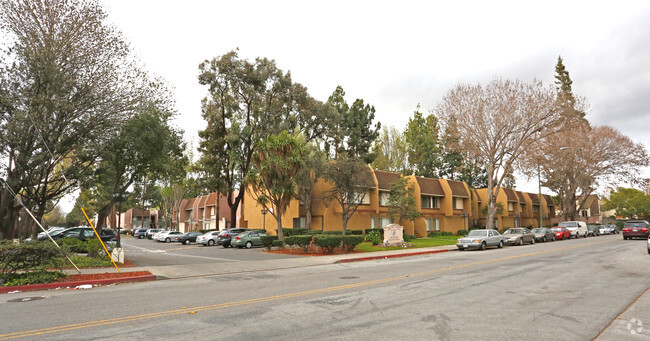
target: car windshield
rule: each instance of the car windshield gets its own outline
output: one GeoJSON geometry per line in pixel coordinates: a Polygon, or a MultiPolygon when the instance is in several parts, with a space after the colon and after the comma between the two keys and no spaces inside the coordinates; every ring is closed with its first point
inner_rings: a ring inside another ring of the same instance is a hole
{"type": "Polygon", "coordinates": [[[557,227],[555,228],[550,229],[554,232],[561,232],[562,230],[562,228],[557,227]]]}
{"type": "Polygon", "coordinates": [[[487,236],[487,231],[485,230],[473,230],[469,232],[468,237],[483,237],[487,236]]]}
{"type": "Polygon", "coordinates": [[[643,222],[627,222],[629,223],[625,223],[625,227],[647,227],[647,224],[643,222]]]}
{"type": "Polygon", "coordinates": [[[537,229],[533,229],[532,232],[535,233],[544,233],[545,231],[545,229],[541,228],[535,228],[537,229]]]}
{"type": "Polygon", "coordinates": [[[578,227],[577,222],[563,222],[559,224],[559,226],[564,227],[578,227]]]}
{"type": "Polygon", "coordinates": [[[511,229],[507,230],[504,234],[522,234],[523,232],[523,230],[521,229],[511,229]]]}

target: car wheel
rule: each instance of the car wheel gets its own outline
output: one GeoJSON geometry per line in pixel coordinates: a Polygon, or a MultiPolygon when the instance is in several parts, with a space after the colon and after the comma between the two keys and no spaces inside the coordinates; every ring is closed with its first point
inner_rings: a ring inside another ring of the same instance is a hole
{"type": "Polygon", "coordinates": [[[226,244],[222,244],[223,249],[224,248],[228,248],[228,245],[226,244]]]}
{"type": "Polygon", "coordinates": [[[545,237],[543,237],[543,242],[546,243],[547,242],[547,238],[545,237]]]}
{"type": "Polygon", "coordinates": [[[556,238],[554,235],[552,238],[553,243],[555,240],[556,242],[556,238]]]}
{"type": "Polygon", "coordinates": [[[171,239],[170,238],[166,238],[165,241],[165,243],[167,243],[171,242],[171,239]]]}
{"type": "Polygon", "coordinates": [[[518,245],[522,246],[524,244],[523,239],[524,238],[520,238],[518,242],[518,245]]]}
{"type": "Polygon", "coordinates": [[[242,247],[243,249],[243,246],[237,245],[237,248],[241,249],[242,247]]]}
{"type": "Polygon", "coordinates": [[[625,236],[623,236],[623,239],[625,240],[629,239],[625,236]]]}
{"type": "Polygon", "coordinates": [[[482,244],[481,242],[481,246],[480,244],[479,250],[485,250],[486,248],[486,244],[484,241],[482,244]]]}
{"type": "Polygon", "coordinates": [[[589,233],[585,233],[583,237],[586,238],[587,238],[588,234],[589,233]]]}
{"type": "Polygon", "coordinates": [[[144,237],[145,236],[141,235],[137,237],[140,239],[143,239],[144,237]]]}
{"type": "Polygon", "coordinates": [[[458,247],[457,246],[458,250],[462,251],[465,249],[462,247],[458,247]]]}
{"type": "Polygon", "coordinates": [[[209,242],[207,243],[209,246],[213,246],[215,242],[213,242],[215,241],[211,239],[207,241],[209,242]]]}
{"type": "Polygon", "coordinates": [[[503,241],[500,241],[498,245],[498,248],[503,248],[504,244],[503,241]]]}
{"type": "Polygon", "coordinates": [[[190,240],[189,239],[184,241],[183,242],[184,245],[189,245],[190,244],[190,240]]]}
{"type": "Polygon", "coordinates": [[[249,249],[252,248],[253,245],[251,241],[247,241],[249,242],[246,242],[245,247],[249,249]]]}
{"type": "Polygon", "coordinates": [[[536,240],[535,242],[535,238],[532,238],[531,241],[531,245],[534,244],[535,244],[536,240]]]}

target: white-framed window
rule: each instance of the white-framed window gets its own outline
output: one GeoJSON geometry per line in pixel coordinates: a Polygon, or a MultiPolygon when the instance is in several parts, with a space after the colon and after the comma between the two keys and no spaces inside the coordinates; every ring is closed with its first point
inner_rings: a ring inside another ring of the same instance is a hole
{"type": "Polygon", "coordinates": [[[204,228],[205,230],[209,230],[210,228],[210,224],[211,223],[208,222],[204,223],[204,228]]]}
{"type": "Polygon", "coordinates": [[[213,217],[215,217],[216,213],[216,207],[210,207],[207,209],[211,210],[208,212],[210,212],[210,216],[213,217]]]}
{"type": "Polygon", "coordinates": [[[425,218],[426,226],[426,228],[428,232],[435,231],[439,231],[440,229],[439,223],[439,219],[435,218],[425,218]]]}
{"type": "Polygon", "coordinates": [[[537,212],[538,214],[540,210],[540,206],[538,205],[533,205],[533,213],[537,214],[537,212]]]}
{"type": "Polygon", "coordinates": [[[435,196],[425,195],[421,195],[421,208],[440,208],[440,198],[435,196]]]}
{"type": "Polygon", "coordinates": [[[366,191],[365,195],[362,193],[357,192],[353,194],[352,202],[349,203],[355,204],[357,203],[364,204],[369,204],[370,202],[369,195],[366,191]]]}
{"type": "Polygon", "coordinates": [[[388,201],[390,196],[390,192],[386,191],[379,191],[378,200],[379,198],[379,206],[388,206],[388,201]]]}
{"type": "Polygon", "coordinates": [[[512,202],[508,202],[508,210],[509,212],[513,212],[514,210],[514,204],[512,202]]]}
{"type": "Polygon", "coordinates": [[[464,209],[464,207],[463,198],[453,198],[453,209],[464,209]]]}
{"type": "Polygon", "coordinates": [[[381,228],[388,226],[389,224],[393,223],[392,219],[384,217],[372,217],[371,220],[371,227],[372,229],[381,228]]]}

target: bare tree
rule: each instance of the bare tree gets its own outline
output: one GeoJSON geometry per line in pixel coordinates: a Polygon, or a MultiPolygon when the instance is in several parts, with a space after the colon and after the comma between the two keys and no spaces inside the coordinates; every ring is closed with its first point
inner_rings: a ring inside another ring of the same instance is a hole
{"type": "Polygon", "coordinates": [[[589,196],[600,189],[615,186],[622,183],[636,184],[642,181],[641,172],[650,162],[647,152],[642,144],[634,142],[614,128],[607,126],[596,126],[592,128],[586,125],[575,125],[570,129],[549,137],[539,142],[525,160],[523,170],[528,170],[527,175],[536,176],[538,164],[540,168],[542,184],[558,194],[564,218],[571,220],[575,220],[585,204],[589,196]]]}
{"type": "Polygon", "coordinates": [[[530,144],[537,140],[556,133],[567,119],[556,107],[556,90],[552,87],[548,87],[537,81],[527,83],[496,78],[485,86],[460,84],[448,92],[435,110],[443,126],[454,125],[458,132],[459,143],[468,153],[484,162],[488,177],[488,211],[486,228],[493,228],[497,210],[495,200],[506,176],[514,166],[516,161],[527,149],[530,144]]]}

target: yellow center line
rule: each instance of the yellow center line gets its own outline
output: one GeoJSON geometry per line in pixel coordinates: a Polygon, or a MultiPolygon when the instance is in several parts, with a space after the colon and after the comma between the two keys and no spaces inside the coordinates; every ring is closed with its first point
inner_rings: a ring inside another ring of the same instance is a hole
{"type": "MultiPolygon", "coordinates": [[[[0,340],[25,337],[60,332],[105,325],[135,321],[169,316],[183,314],[187,314],[191,311],[196,312],[220,309],[279,300],[312,295],[368,286],[396,281],[405,279],[405,276],[400,275],[369,281],[349,284],[305,291],[245,300],[186,308],[139,315],[135,315],[80,323],[6,334],[0,334],[0,340]]],[[[586,247],[613,242],[614,240],[605,241],[534,252],[525,254],[504,257],[470,263],[463,264],[409,274],[409,277],[416,277],[454,270],[474,266],[500,262],[514,259],[534,256],[554,252],[586,247]]]]}

